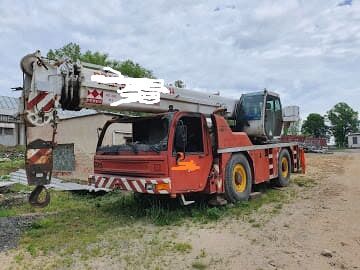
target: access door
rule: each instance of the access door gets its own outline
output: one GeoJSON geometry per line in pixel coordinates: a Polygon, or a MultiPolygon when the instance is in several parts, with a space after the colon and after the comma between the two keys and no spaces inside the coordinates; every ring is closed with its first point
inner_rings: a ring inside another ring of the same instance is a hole
{"type": "Polygon", "coordinates": [[[204,189],[206,184],[212,163],[212,155],[209,134],[205,118],[200,114],[186,114],[179,117],[177,121],[173,140],[172,151],[172,155],[170,159],[170,174],[172,186],[172,192],[180,193],[187,192],[200,191],[204,189]]]}

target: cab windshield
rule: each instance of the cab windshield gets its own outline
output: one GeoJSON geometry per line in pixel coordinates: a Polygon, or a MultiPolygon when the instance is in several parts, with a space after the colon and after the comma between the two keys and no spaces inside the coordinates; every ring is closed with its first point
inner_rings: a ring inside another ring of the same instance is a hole
{"type": "Polygon", "coordinates": [[[241,108],[244,114],[246,120],[260,120],[262,115],[263,104],[264,100],[264,95],[247,95],[249,96],[244,96],[241,103],[241,108]]]}
{"type": "Polygon", "coordinates": [[[103,154],[117,154],[121,152],[152,152],[150,151],[157,152],[167,150],[168,135],[170,119],[170,115],[156,115],[158,116],[140,117],[128,117],[120,118],[106,125],[105,126],[102,132],[98,143],[97,152],[101,152],[103,154]]]}

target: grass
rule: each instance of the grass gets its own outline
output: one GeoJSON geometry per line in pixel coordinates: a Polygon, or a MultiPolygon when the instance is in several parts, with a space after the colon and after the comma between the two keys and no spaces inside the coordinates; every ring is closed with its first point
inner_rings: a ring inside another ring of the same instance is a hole
{"type": "MultiPolygon", "coordinates": [[[[132,196],[126,195],[125,196],[115,192],[101,197],[94,197],[90,195],[79,195],[66,192],[51,192],[52,200],[49,206],[44,209],[36,209],[26,204],[19,207],[8,209],[0,209],[0,216],[7,216],[17,215],[25,213],[53,213],[33,223],[31,227],[25,234],[21,241],[31,255],[46,254],[51,251],[58,251],[62,250],[66,253],[72,253],[73,251],[80,250],[84,251],[83,247],[98,240],[104,232],[112,228],[127,226],[132,226],[139,221],[150,223],[161,226],[182,224],[186,221],[198,223],[206,223],[214,221],[227,216],[241,216],[248,215],[260,208],[263,204],[279,202],[287,198],[286,193],[273,190],[269,190],[265,195],[255,201],[240,203],[231,208],[210,208],[203,204],[195,205],[191,207],[180,207],[174,208],[157,205],[144,209],[141,205],[137,205],[132,196]]],[[[186,243],[176,243],[173,248],[177,252],[187,252],[191,249],[191,245],[186,243]]],[[[258,226],[256,222],[253,226],[258,226]]]]}
{"type": "MultiPolygon", "coordinates": [[[[155,203],[149,207],[145,207],[135,200],[131,194],[126,194],[114,191],[103,196],[67,192],[51,191],[51,203],[44,209],[34,208],[27,204],[6,208],[0,206],[0,217],[19,215],[29,213],[43,214],[41,218],[36,220],[24,234],[20,242],[20,249],[33,259],[43,255],[56,254],[60,256],[60,261],[54,264],[67,265],[74,263],[72,259],[73,254],[78,254],[83,261],[103,256],[105,251],[114,249],[115,255],[122,254],[120,247],[127,249],[132,249],[132,245],[137,242],[143,250],[143,256],[122,256],[122,259],[130,268],[138,263],[152,265],[161,254],[176,253],[186,254],[193,249],[190,243],[168,241],[177,237],[170,234],[166,239],[161,239],[151,232],[151,239],[145,241],[147,232],[144,224],[155,225],[149,227],[165,229],[170,226],[213,223],[225,218],[232,218],[246,220],[254,227],[262,226],[261,222],[252,218],[251,214],[260,209],[264,205],[272,205],[272,209],[276,210],[273,214],[278,213],[284,203],[289,202],[295,195],[294,191],[290,188],[282,190],[269,189],[260,197],[252,201],[239,203],[231,206],[219,207],[209,207],[203,201],[186,207],[171,203],[155,203]],[[99,248],[98,243],[109,246],[99,248]],[[148,258],[143,262],[135,258],[148,258]]],[[[25,191],[29,188],[16,183],[11,189],[16,192],[25,191]]],[[[191,267],[204,270],[207,266],[196,260],[191,267]]],[[[201,257],[207,256],[204,250],[201,257]]]]}
{"type": "Polygon", "coordinates": [[[0,158],[3,157],[9,157],[11,161],[0,162],[0,176],[7,175],[11,172],[12,172],[20,168],[24,168],[24,158],[23,158],[25,151],[25,146],[18,146],[10,147],[2,145],[0,145],[0,154],[1,152],[0,158]]]}
{"type": "Polygon", "coordinates": [[[25,164],[23,157],[22,159],[16,159],[9,161],[4,162],[0,162],[0,175],[4,176],[9,174],[10,173],[19,169],[20,168],[24,168],[25,164]]]}
{"type": "Polygon", "coordinates": [[[16,184],[11,185],[9,189],[10,192],[19,193],[25,192],[29,192],[33,190],[33,187],[29,186],[26,186],[19,183],[14,183],[16,184]]]}
{"type": "Polygon", "coordinates": [[[293,180],[294,183],[300,187],[313,187],[317,185],[316,181],[313,179],[305,177],[295,177],[293,180]]]}
{"type": "Polygon", "coordinates": [[[0,207],[0,218],[3,217],[13,216],[16,215],[16,211],[15,211],[12,209],[8,209],[0,207]]]}
{"type": "Polygon", "coordinates": [[[181,253],[187,253],[191,251],[192,249],[192,248],[191,244],[187,243],[175,243],[174,246],[174,250],[181,253]]]}
{"type": "Polygon", "coordinates": [[[195,269],[203,270],[207,268],[207,265],[199,261],[194,262],[192,263],[192,267],[195,269]]]}

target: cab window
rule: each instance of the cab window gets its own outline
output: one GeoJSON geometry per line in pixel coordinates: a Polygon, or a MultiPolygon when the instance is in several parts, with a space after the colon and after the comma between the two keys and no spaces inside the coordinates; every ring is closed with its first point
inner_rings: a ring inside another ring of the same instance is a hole
{"type": "MultiPolygon", "coordinates": [[[[186,147],[185,145],[185,152],[190,153],[199,153],[204,152],[203,144],[202,127],[202,121],[200,117],[192,116],[185,116],[180,118],[177,125],[181,124],[186,126],[187,132],[187,138],[186,147]]],[[[183,152],[184,150],[184,149],[176,149],[175,142],[174,143],[174,152],[183,152]]],[[[175,137],[176,139],[176,134],[175,137]]]]}

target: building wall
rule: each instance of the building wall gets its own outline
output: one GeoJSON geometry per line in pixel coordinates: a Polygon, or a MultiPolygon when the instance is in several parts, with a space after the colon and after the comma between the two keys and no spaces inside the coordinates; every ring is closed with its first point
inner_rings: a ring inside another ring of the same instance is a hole
{"type": "MultiPolygon", "coordinates": [[[[88,175],[93,172],[93,157],[95,153],[98,137],[98,129],[103,127],[106,121],[111,119],[114,116],[102,114],[95,114],[97,115],[92,115],[67,119],[61,120],[58,125],[56,140],[57,144],[74,144],[75,164],[75,171],[58,171],[53,173],[58,177],[70,180],[78,180],[87,181],[88,175]]],[[[52,133],[52,129],[49,125],[44,127],[36,127],[28,128],[28,140],[29,142],[40,138],[44,140],[51,140],[52,133]]],[[[111,144],[114,138],[117,143],[122,143],[121,138],[119,139],[117,135],[112,135],[114,130],[125,133],[131,133],[131,126],[128,124],[116,124],[117,126],[112,128],[104,140],[107,144],[111,144]]]]}
{"type": "Polygon", "coordinates": [[[349,135],[348,138],[348,147],[351,148],[360,148],[360,134],[358,135],[349,135]]]}
{"type": "Polygon", "coordinates": [[[25,144],[24,133],[25,135],[24,125],[20,123],[16,123],[0,122],[0,144],[3,145],[10,146],[23,145],[25,144]]]}

